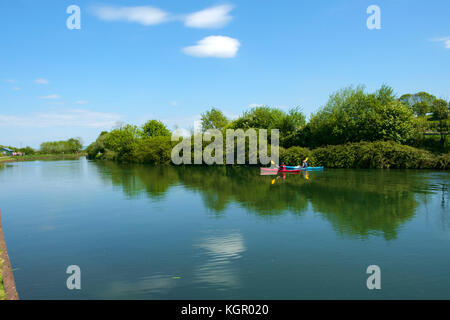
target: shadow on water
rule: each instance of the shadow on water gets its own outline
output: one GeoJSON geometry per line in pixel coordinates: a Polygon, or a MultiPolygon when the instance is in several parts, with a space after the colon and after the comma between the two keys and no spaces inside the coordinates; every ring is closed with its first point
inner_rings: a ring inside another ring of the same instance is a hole
{"type": "Polygon", "coordinates": [[[246,167],[210,166],[155,167],[146,165],[119,164],[110,162],[93,162],[104,180],[120,187],[129,198],[146,196],[155,200],[163,198],[171,187],[180,186],[200,194],[206,207],[219,217],[224,214],[226,209],[232,204],[241,206],[251,213],[268,218],[285,214],[301,215],[310,210],[326,219],[340,235],[365,238],[371,235],[380,235],[388,240],[396,238],[399,227],[413,217],[420,201],[426,201],[428,195],[434,188],[446,190],[446,183],[434,187],[426,171],[402,170],[329,170],[291,175],[286,177],[264,176],[259,175],[259,169],[246,167]]]}

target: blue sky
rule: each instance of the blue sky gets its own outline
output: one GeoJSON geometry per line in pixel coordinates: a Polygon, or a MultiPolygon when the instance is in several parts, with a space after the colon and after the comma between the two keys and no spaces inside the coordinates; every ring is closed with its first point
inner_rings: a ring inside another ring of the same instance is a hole
{"type": "Polygon", "coordinates": [[[81,137],[86,145],[95,140],[100,131],[111,129],[117,121],[139,124],[153,118],[163,120],[171,129],[176,125],[183,128],[192,127],[201,113],[214,105],[232,118],[252,106],[262,104],[284,108],[300,106],[307,115],[321,107],[332,92],[349,85],[364,84],[370,92],[385,83],[392,86],[398,95],[423,90],[450,100],[450,0],[427,1],[393,0],[256,1],[252,0],[223,2],[209,1],[142,1],[26,0],[2,0],[0,4],[0,144],[37,147],[44,141],[81,137]],[[81,8],[81,30],[68,30],[66,8],[75,4],[81,8]],[[369,30],[366,25],[368,6],[375,4],[381,8],[381,29],[369,30]]]}

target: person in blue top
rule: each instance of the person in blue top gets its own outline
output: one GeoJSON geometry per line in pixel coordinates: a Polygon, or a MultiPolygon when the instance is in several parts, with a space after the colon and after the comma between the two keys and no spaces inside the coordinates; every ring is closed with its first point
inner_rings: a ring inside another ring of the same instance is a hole
{"type": "Polygon", "coordinates": [[[302,168],[308,168],[308,165],[305,159],[302,164],[302,168]]]}

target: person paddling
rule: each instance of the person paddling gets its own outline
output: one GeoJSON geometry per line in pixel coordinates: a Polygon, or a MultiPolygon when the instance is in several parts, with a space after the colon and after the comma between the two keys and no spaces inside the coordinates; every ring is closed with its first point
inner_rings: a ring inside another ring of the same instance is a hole
{"type": "Polygon", "coordinates": [[[302,164],[302,168],[308,168],[308,164],[306,160],[307,159],[305,159],[302,164]]]}
{"type": "Polygon", "coordinates": [[[286,170],[286,167],[284,163],[282,163],[279,168],[279,171],[283,171],[286,170]]]}

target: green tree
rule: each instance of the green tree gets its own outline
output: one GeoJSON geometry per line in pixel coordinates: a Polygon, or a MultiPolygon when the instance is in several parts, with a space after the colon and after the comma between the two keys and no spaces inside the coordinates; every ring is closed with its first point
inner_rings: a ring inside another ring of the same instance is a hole
{"type": "Polygon", "coordinates": [[[131,125],[125,125],[118,129],[115,129],[105,136],[104,143],[105,148],[111,150],[117,155],[116,159],[120,161],[132,161],[132,154],[137,142],[142,134],[142,132],[137,126],[131,125]]]}
{"type": "Polygon", "coordinates": [[[53,154],[70,153],[74,153],[79,152],[82,148],[82,143],[80,138],[72,138],[65,141],[43,142],[40,147],[40,153],[45,154],[53,154]]]}
{"type": "Polygon", "coordinates": [[[447,120],[450,118],[449,103],[446,101],[442,99],[436,99],[433,104],[433,119],[438,120],[439,122],[439,129],[441,146],[444,151],[445,147],[447,137],[448,129],[448,124],[447,120]]]}
{"type": "Polygon", "coordinates": [[[436,99],[436,97],[426,92],[419,92],[414,94],[405,94],[400,97],[399,101],[411,108],[415,115],[420,116],[424,116],[428,113],[432,111],[433,107],[433,104],[436,99]]]}
{"type": "Polygon", "coordinates": [[[144,137],[154,137],[165,136],[169,136],[172,134],[171,133],[161,121],[155,120],[148,120],[142,127],[142,132],[144,137]]]}
{"type": "Polygon", "coordinates": [[[65,142],[65,152],[70,153],[75,153],[81,151],[83,146],[82,143],[81,138],[75,138],[77,139],[71,138],[65,142]]]}
{"type": "Polygon", "coordinates": [[[91,143],[86,149],[87,155],[89,159],[95,159],[100,157],[104,155],[106,151],[106,149],[104,141],[109,134],[107,131],[102,131],[98,137],[95,142],[91,143]]]}
{"type": "Polygon", "coordinates": [[[312,115],[309,123],[305,131],[307,132],[306,145],[314,147],[330,144],[333,145],[350,142],[388,140],[399,142],[404,142],[412,135],[413,125],[413,114],[409,108],[396,99],[391,88],[387,86],[383,85],[379,90],[371,94],[366,94],[363,86],[345,88],[332,95],[326,105],[318,112],[312,115]]]}
{"type": "Polygon", "coordinates": [[[211,108],[211,110],[207,111],[201,115],[201,119],[202,131],[205,132],[206,130],[213,129],[218,129],[220,130],[226,127],[229,123],[229,121],[223,113],[219,110],[215,108],[211,108]]]}
{"type": "Polygon", "coordinates": [[[36,154],[36,150],[31,147],[27,146],[27,147],[19,149],[19,151],[25,154],[26,155],[32,155],[36,154]]]}
{"type": "Polygon", "coordinates": [[[279,129],[282,119],[287,115],[282,110],[265,106],[262,106],[253,108],[248,111],[244,112],[242,116],[235,120],[231,123],[231,127],[235,129],[247,129],[251,128],[270,129],[279,129]]]}

